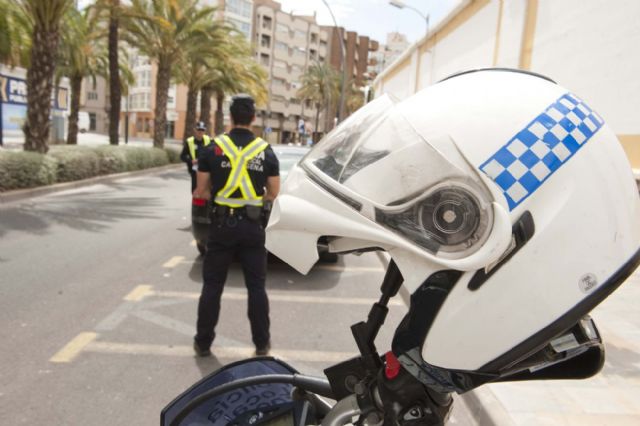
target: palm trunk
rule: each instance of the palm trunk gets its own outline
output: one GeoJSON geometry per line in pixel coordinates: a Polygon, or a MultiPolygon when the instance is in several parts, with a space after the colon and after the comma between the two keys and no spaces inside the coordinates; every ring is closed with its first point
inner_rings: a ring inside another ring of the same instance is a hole
{"type": "Polygon", "coordinates": [[[184,140],[194,135],[194,130],[196,122],[196,116],[197,100],[198,90],[193,88],[188,88],[187,99],[187,105],[185,121],[184,136],[184,140]]]}
{"type": "Polygon", "coordinates": [[[25,137],[24,150],[44,153],[48,152],[48,141],[50,129],[51,96],[53,88],[53,78],[59,38],[58,28],[48,30],[36,25],[33,32],[33,40],[31,52],[31,64],[27,72],[27,99],[28,103],[27,110],[27,118],[23,129],[25,137]]]}
{"type": "Polygon", "coordinates": [[[220,134],[224,132],[224,117],[223,108],[224,96],[224,92],[217,90],[216,95],[217,106],[215,114],[215,133],[216,135],[220,134]]]}
{"type": "Polygon", "coordinates": [[[201,91],[200,108],[200,121],[203,121],[206,125],[208,129],[212,129],[211,124],[211,97],[213,93],[212,89],[208,87],[204,87],[201,91]]]}
{"type": "Polygon", "coordinates": [[[154,147],[160,148],[164,148],[164,144],[166,129],[166,114],[168,98],[168,92],[170,84],[171,72],[171,61],[165,56],[161,56],[158,60],[158,72],[156,82],[156,94],[154,116],[153,143],[154,147]]]}
{"type": "Polygon", "coordinates": [[[82,75],[76,74],[71,77],[71,99],[69,121],[68,126],[67,145],[77,145],[78,125],[78,121],[82,80],[82,75]]]}
{"type": "Polygon", "coordinates": [[[110,78],[110,90],[109,135],[111,145],[118,145],[119,141],[119,124],[121,104],[121,91],[119,73],[118,50],[118,30],[119,22],[117,12],[119,5],[119,0],[112,0],[109,23],[108,46],[109,72],[110,78]]]}

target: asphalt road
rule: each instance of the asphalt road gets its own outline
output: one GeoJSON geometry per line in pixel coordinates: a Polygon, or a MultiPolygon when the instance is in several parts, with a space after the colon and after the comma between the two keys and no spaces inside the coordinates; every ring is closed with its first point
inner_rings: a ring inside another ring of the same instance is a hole
{"type": "MultiPolygon", "coordinates": [[[[192,348],[197,300],[201,285],[201,261],[190,233],[190,201],[188,175],[181,169],[124,179],[0,205],[0,423],[8,425],[33,424],[79,425],[158,425],[161,408],[197,380],[225,364],[253,355],[246,309],[246,294],[239,265],[232,267],[223,297],[223,308],[211,359],[194,358],[192,348]]],[[[336,264],[319,264],[305,277],[279,261],[270,263],[267,285],[271,303],[273,353],[307,374],[321,374],[322,370],[356,353],[349,325],[365,319],[372,303],[377,299],[385,263],[383,258],[372,253],[360,256],[346,255],[336,264]]],[[[388,319],[376,342],[381,353],[389,348],[392,333],[407,309],[398,296],[391,303],[388,319]]],[[[458,424],[473,424],[460,402],[450,422],[458,424]]]]}

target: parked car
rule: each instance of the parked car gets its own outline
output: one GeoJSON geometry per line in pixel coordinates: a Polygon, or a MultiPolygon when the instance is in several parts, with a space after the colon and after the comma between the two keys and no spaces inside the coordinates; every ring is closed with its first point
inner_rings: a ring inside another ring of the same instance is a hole
{"type": "MultiPolygon", "coordinates": [[[[209,213],[211,205],[203,199],[192,198],[192,232],[198,250],[203,256],[206,250],[206,243],[209,230],[210,220],[209,213]]],[[[281,182],[284,182],[289,172],[311,148],[301,146],[289,145],[274,145],[273,149],[279,160],[281,182]]],[[[318,249],[321,261],[332,263],[338,261],[338,254],[328,252],[328,243],[326,238],[321,238],[318,242],[318,249]]]]}

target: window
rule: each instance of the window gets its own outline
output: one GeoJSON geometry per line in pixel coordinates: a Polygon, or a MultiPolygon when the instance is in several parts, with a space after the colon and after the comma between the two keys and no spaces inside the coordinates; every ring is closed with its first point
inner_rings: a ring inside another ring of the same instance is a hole
{"type": "Polygon", "coordinates": [[[289,29],[286,25],[282,24],[277,24],[277,28],[276,26],[277,32],[284,33],[289,33],[289,29]]]}
{"type": "Polygon", "coordinates": [[[264,35],[264,33],[261,37],[261,46],[266,48],[270,48],[271,44],[271,37],[268,35],[264,35]]]}
{"type": "Polygon", "coordinates": [[[325,48],[326,50],[327,46],[327,41],[323,40],[320,41],[320,46],[321,48],[325,48]]]}
{"type": "Polygon", "coordinates": [[[317,43],[318,41],[318,34],[316,33],[311,33],[310,38],[310,42],[313,43],[317,43]]]}
{"type": "Polygon", "coordinates": [[[276,41],[275,45],[276,49],[283,51],[288,51],[288,46],[287,44],[282,42],[276,41]]]}
{"type": "Polygon", "coordinates": [[[316,50],[310,49],[309,54],[310,59],[316,59],[316,54],[317,54],[316,50]]]}
{"type": "Polygon", "coordinates": [[[305,31],[299,30],[295,30],[294,35],[297,40],[306,40],[307,34],[305,31]]]}
{"type": "Polygon", "coordinates": [[[96,121],[97,121],[96,117],[96,113],[89,113],[89,121],[90,119],[89,130],[92,131],[96,131],[97,126],[96,125],[96,121]]]}
{"type": "Polygon", "coordinates": [[[91,91],[87,93],[87,100],[98,100],[98,93],[96,92],[91,91]]]}
{"type": "Polygon", "coordinates": [[[287,69],[287,65],[286,62],[279,60],[274,60],[274,68],[276,68],[287,69]]]}
{"type": "Polygon", "coordinates": [[[267,16],[263,16],[262,27],[263,29],[267,29],[271,30],[272,28],[272,18],[267,16]]]}
{"type": "Polygon", "coordinates": [[[241,16],[247,17],[251,17],[252,11],[252,5],[250,1],[244,0],[226,0],[225,5],[225,10],[231,13],[234,13],[241,16]]]}
{"type": "Polygon", "coordinates": [[[293,51],[293,55],[299,57],[305,57],[306,55],[306,51],[305,49],[300,47],[296,47],[293,51]]]}
{"type": "Polygon", "coordinates": [[[283,87],[286,85],[286,81],[284,79],[278,78],[274,78],[273,81],[273,85],[276,87],[283,87]]]}
{"type": "Polygon", "coordinates": [[[248,38],[250,37],[250,33],[251,27],[249,23],[238,20],[233,18],[228,17],[227,16],[226,21],[231,24],[237,29],[240,31],[248,38]]]}
{"type": "Polygon", "coordinates": [[[260,56],[260,63],[263,65],[268,66],[270,61],[269,55],[267,54],[261,53],[260,56]]]}

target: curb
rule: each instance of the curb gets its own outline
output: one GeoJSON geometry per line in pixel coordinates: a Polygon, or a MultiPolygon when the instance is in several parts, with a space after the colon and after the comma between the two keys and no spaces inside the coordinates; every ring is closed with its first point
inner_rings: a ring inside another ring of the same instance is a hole
{"type": "Polygon", "coordinates": [[[115,180],[127,177],[132,177],[141,175],[158,173],[179,168],[184,167],[183,163],[173,163],[168,165],[140,170],[100,176],[90,178],[76,181],[66,182],[32,188],[13,190],[5,192],[0,192],[0,205],[2,205],[28,198],[44,195],[69,189],[77,188],[107,181],[115,180]]]}

